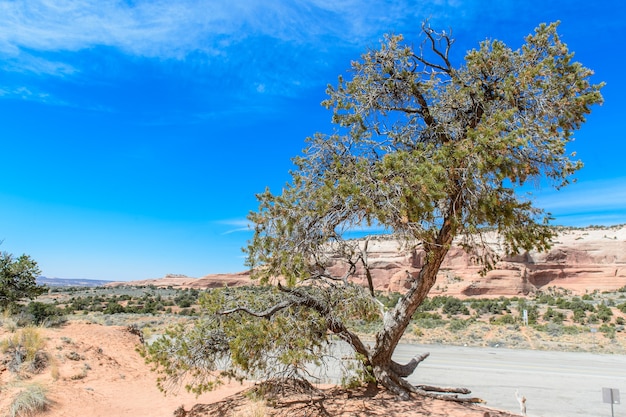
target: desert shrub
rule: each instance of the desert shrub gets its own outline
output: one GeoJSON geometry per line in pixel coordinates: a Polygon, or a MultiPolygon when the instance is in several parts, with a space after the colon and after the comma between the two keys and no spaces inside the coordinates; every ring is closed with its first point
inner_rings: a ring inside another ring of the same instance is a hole
{"type": "Polygon", "coordinates": [[[569,326],[566,325],[562,327],[563,333],[569,335],[576,335],[581,333],[583,331],[577,326],[573,326],[575,325],[569,326]]]}
{"type": "Polygon", "coordinates": [[[442,309],[443,313],[450,315],[462,314],[469,315],[469,311],[462,301],[456,298],[452,297],[447,297],[443,304],[442,309]]]}
{"type": "Polygon", "coordinates": [[[599,331],[603,333],[606,337],[610,339],[614,339],[615,337],[616,330],[614,326],[611,326],[605,323],[599,327],[599,331]]]}
{"type": "Polygon", "coordinates": [[[511,304],[511,300],[502,297],[499,299],[474,299],[470,301],[470,306],[475,312],[479,316],[483,314],[502,314],[502,312],[510,312],[509,308],[511,304]]]}
{"type": "Polygon", "coordinates": [[[617,325],[624,325],[626,322],[623,317],[617,317],[615,321],[617,325]]]}
{"type": "Polygon", "coordinates": [[[626,302],[624,303],[622,303],[616,306],[616,308],[618,308],[622,313],[626,313],[626,302]]]}
{"type": "Polygon", "coordinates": [[[7,368],[13,372],[18,372],[24,369],[31,372],[38,372],[45,368],[48,361],[48,356],[42,350],[45,345],[45,342],[37,328],[33,327],[28,327],[16,332],[0,342],[0,352],[6,355],[5,361],[7,368]]]}
{"type": "Polygon", "coordinates": [[[44,411],[48,408],[50,401],[47,397],[47,390],[42,386],[38,384],[29,384],[26,388],[19,392],[12,402],[9,408],[8,416],[13,417],[30,416],[44,411]]]}
{"type": "Polygon", "coordinates": [[[581,324],[585,324],[586,320],[586,314],[585,310],[577,309],[573,311],[573,322],[581,324]]]}
{"type": "Polygon", "coordinates": [[[505,314],[497,317],[493,317],[490,319],[490,323],[496,325],[503,325],[516,324],[517,320],[513,315],[509,314],[505,314]]]}
{"type": "Polygon", "coordinates": [[[597,307],[597,315],[598,319],[606,323],[610,322],[613,315],[611,308],[603,304],[599,304],[597,307]]]}
{"type": "Polygon", "coordinates": [[[26,309],[27,314],[31,315],[34,324],[39,325],[46,325],[51,326],[58,325],[66,321],[64,315],[64,311],[57,307],[51,304],[47,304],[35,301],[30,303],[29,303],[26,309]]]}
{"type": "Polygon", "coordinates": [[[555,310],[550,307],[548,307],[543,316],[544,321],[550,321],[557,324],[562,324],[565,319],[565,313],[561,312],[555,310]]]}
{"type": "Polygon", "coordinates": [[[114,301],[109,301],[111,302],[108,302],[104,310],[103,311],[104,314],[117,314],[126,312],[124,307],[118,303],[114,301]]]}
{"type": "Polygon", "coordinates": [[[423,312],[416,312],[413,317],[414,320],[427,319],[441,320],[442,319],[441,315],[437,313],[423,312]]]}
{"type": "Polygon", "coordinates": [[[453,332],[461,331],[462,330],[466,329],[469,325],[475,321],[475,320],[471,318],[466,320],[460,319],[456,319],[456,318],[451,320],[448,326],[448,329],[453,332]]]}
{"type": "Polygon", "coordinates": [[[439,314],[433,313],[421,312],[423,313],[417,313],[415,320],[414,320],[418,327],[428,329],[436,328],[445,326],[447,320],[443,320],[439,314]]]}
{"type": "Polygon", "coordinates": [[[17,321],[15,319],[12,315],[10,309],[5,309],[0,316],[0,325],[12,333],[16,331],[18,327],[17,321]]]}
{"type": "Polygon", "coordinates": [[[564,333],[563,328],[565,326],[559,325],[561,324],[554,323],[550,322],[552,323],[546,323],[544,332],[545,331],[550,335],[554,337],[556,337],[560,336],[564,333]]]}
{"type": "Polygon", "coordinates": [[[556,300],[554,296],[550,294],[542,293],[540,293],[536,295],[535,299],[535,303],[538,304],[545,304],[549,306],[555,306],[556,304],[556,300]]]}
{"type": "Polygon", "coordinates": [[[194,308],[185,308],[181,310],[180,310],[178,314],[180,315],[189,316],[193,316],[198,314],[194,308]]]}
{"type": "Polygon", "coordinates": [[[576,310],[580,310],[592,312],[596,312],[594,306],[590,303],[586,302],[582,300],[578,297],[574,297],[569,301],[563,298],[559,297],[557,300],[557,307],[564,309],[568,309],[573,311],[576,310]]]}

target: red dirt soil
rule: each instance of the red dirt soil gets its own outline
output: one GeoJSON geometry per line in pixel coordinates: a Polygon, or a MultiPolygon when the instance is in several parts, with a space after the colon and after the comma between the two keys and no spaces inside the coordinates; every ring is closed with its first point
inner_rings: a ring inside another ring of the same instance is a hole
{"type": "MultiPolygon", "coordinates": [[[[504,417],[512,414],[478,406],[422,398],[406,402],[399,401],[384,391],[363,389],[346,391],[338,388],[328,388],[314,395],[291,393],[272,402],[272,407],[241,393],[252,384],[242,385],[235,383],[226,385],[213,392],[197,397],[182,390],[177,396],[165,396],[156,387],[156,376],[135,349],[140,344],[138,336],[131,334],[123,326],[105,326],[83,322],[69,322],[61,327],[39,329],[46,342],[45,350],[50,357],[50,363],[44,371],[26,380],[18,381],[5,366],[0,365],[0,410],[7,410],[12,400],[23,387],[36,381],[48,389],[48,396],[52,403],[44,415],[48,417],[74,417],[79,416],[102,417],[114,417],[229,416],[362,416],[399,416],[504,417]]],[[[10,335],[7,329],[0,327],[0,341],[10,335]]]]}

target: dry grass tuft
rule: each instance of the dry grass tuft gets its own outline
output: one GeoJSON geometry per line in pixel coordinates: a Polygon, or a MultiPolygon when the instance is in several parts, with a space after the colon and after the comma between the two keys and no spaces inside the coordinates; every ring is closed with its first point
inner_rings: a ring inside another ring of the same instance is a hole
{"type": "Polygon", "coordinates": [[[50,400],[47,397],[47,390],[42,386],[38,384],[30,384],[16,395],[9,408],[8,417],[22,417],[31,416],[37,413],[45,411],[50,404],[50,400]]]}
{"type": "Polygon", "coordinates": [[[48,355],[42,350],[45,345],[45,341],[41,334],[39,329],[35,327],[28,327],[16,332],[0,342],[0,352],[8,356],[6,361],[8,369],[15,373],[24,370],[36,373],[44,369],[48,363],[48,355]]]}

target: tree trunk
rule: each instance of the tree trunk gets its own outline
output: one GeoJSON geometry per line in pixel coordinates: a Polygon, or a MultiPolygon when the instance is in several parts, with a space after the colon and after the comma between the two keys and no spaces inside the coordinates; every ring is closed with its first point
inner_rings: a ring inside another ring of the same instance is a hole
{"type": "Polygon", "coordinates": [[[417,366],[427,355],[417,356],[405,365],[398,364],[391,359],[397,345],[409,324],[414,313],[424,300],[435,283],[439,269],[450,247],[453,238],[450,224],[447,220],[442,227],[435,241],[427,249],[427,255],[425,263],[417,277],[413,279],[408,290],[400,299],[394,308],[385,314],[383,321],[383,329],[376,335],[376,344],[369,356],[369,361],[374,373],[375,378],[384,386],[404,399],[408,399],[411,392],[421,391],[407,383],[403,378],[411,375],[417,366]]]}

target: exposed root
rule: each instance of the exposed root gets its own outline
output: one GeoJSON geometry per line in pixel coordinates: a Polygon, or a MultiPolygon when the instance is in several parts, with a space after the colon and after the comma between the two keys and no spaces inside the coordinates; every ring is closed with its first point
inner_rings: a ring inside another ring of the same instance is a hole
{"type": "Polygon", "coordinates": [[[417,385],[416,388],[421,390],[433,392],[450,393],[466,394],[470,394],[471,392],[469,389],[465,388],[443,387],[439,387],[426,385],[417,385]]]}
{"type": "Polygon", "coordinates": [[[457,394],[471,394],[470,390],[466,388],[442,387],[438,387],[427,385],[413,385],[404,379],[405,375],[395,372],[391,365],[390,367],[374,367],[374,374],[379,383],[396,395],[402,400],[409,400],[412,394],[435,399],[463,403],[483,403],[484,401],[478,398],[472,397],[461,397],[457,394]]]}
{"type": "Polygon", "coordinates": [[[417,355],[413,358],[405,365],[401,365],[397,363],[392,361],[390,367],[391,371],[401,377],[407,377],[413,373],[418,365],[431,354],[428,352],[420,355],[417,355]]]}

